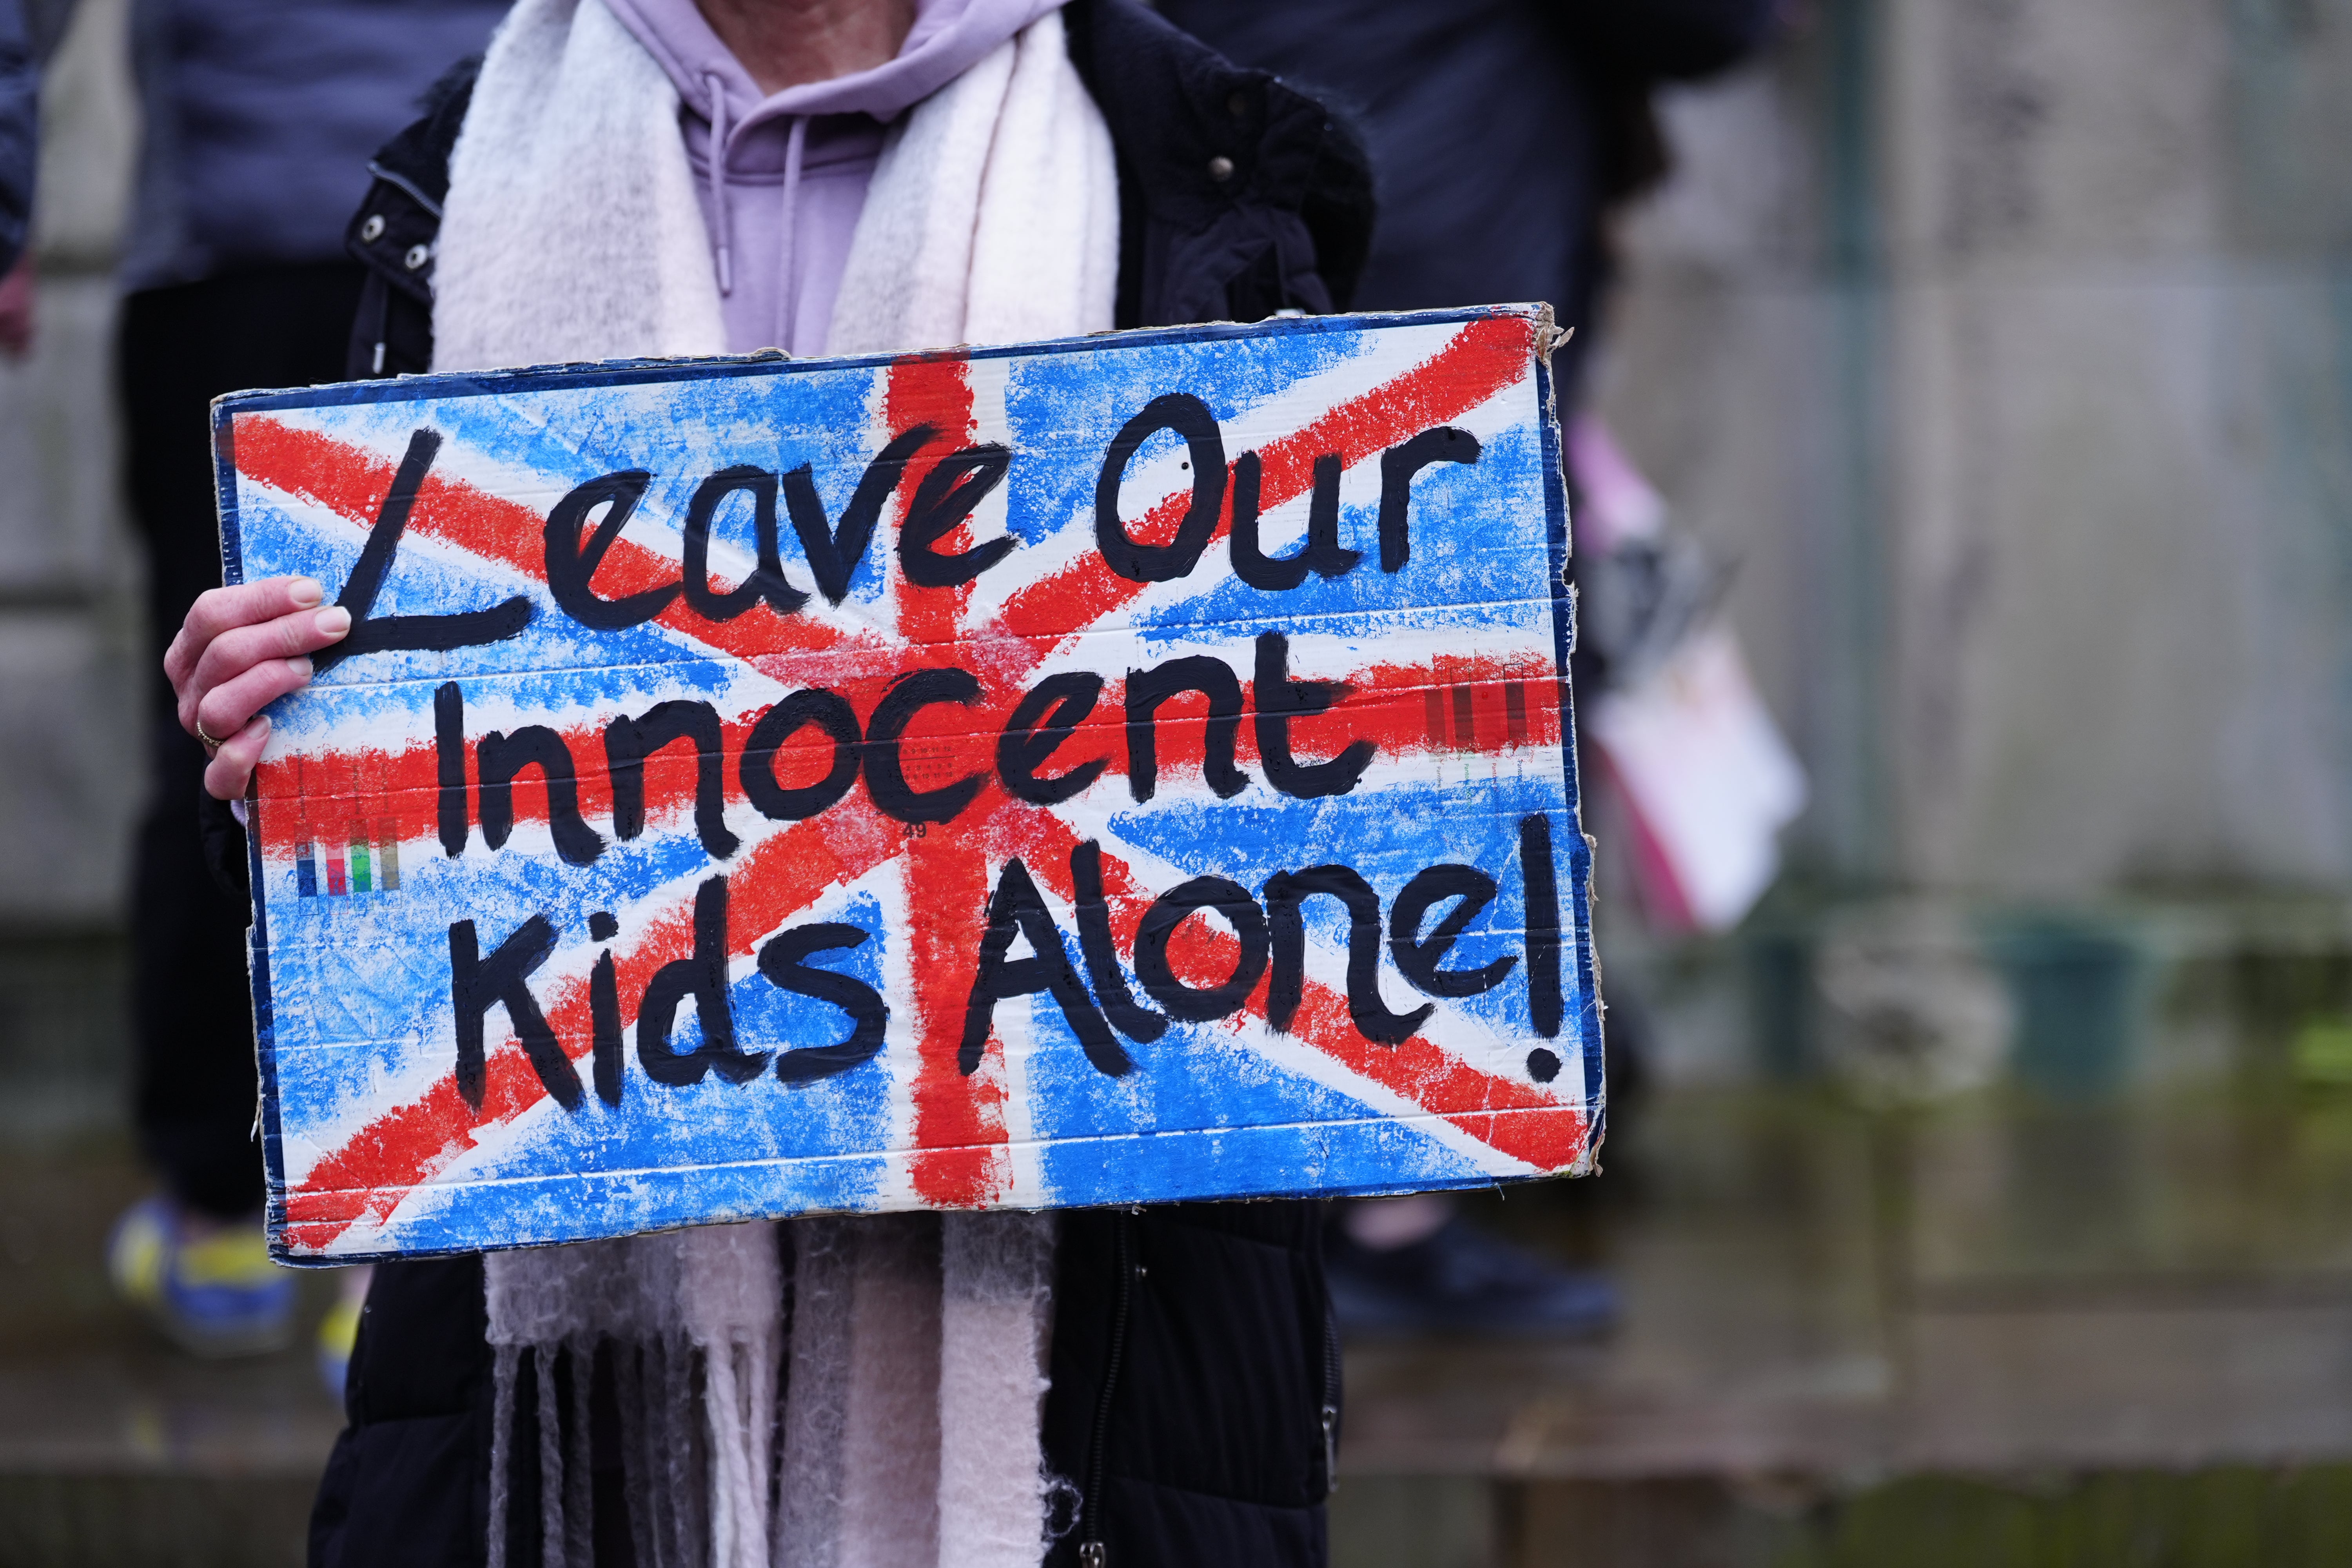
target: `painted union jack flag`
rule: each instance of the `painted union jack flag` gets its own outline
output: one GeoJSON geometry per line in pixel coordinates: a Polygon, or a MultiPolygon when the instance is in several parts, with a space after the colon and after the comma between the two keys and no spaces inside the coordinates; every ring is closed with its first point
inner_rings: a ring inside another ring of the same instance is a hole
{"type": "Polygon", "coordinates": [[[1045,1206],[1451,1187],[1588,1169],[1601,1132],[1601,1041],[1566,680],[1566,511],[1540,308],[1401,316],[1293,319],[887,359],[630,362],[236,395],[215,407],[224,551],[231,581],[309,574],[355,616],[307,690],[282,700],[251,805],[252,944],[274,1246],[292,1262],[469,1250],[815,1211],[1045,1206]]]}

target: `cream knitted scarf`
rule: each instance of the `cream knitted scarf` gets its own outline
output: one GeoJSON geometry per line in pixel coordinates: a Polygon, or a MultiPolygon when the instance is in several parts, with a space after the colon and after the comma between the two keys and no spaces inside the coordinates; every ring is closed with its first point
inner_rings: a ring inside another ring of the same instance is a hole
{"type": "MultiPolygon", "coordinates": [[[[1039,1561],[1055,1501],[1037,1436],[1050,1312],[1051,1226],[1044,1216],[952,1215],[809,1219],[496,1254],[486,1258],[489,1332],[498,1369],[490,1562],[503,1564],[510,1517],[519,1396],[533,1395],[540,1534],[547,1568],[585,1568],[591,1560],[587,1367],[604,1357],[620,1408],[630,1531],[639,1563],[729,1568],[1013,1568],[1039,1561]]],[[[491,43],[455,153],[436,269],[436,370],[457,371],[593,359],[727,353],[724,338],[715,268],[667,78],[598,0],[520,0],[491,43]]],[[[831,320],[832,353],[887,353],[1071,335],[1110,327],[1118,249],[1116,176],[1108,131],[1067,58],[1059,13],[1049,13],[895,123],[877,165],[831,320]]]]}

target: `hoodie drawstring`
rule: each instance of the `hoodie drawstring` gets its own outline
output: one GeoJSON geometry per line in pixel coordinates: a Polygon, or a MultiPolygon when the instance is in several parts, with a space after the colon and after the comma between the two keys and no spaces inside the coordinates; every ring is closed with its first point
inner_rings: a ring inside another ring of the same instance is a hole
{"type": "MultiPolygon", "coordinates": [[[[703,78],[710,100],[709,177],[714,234],[713,250],[719,291],[722,297],[732,295],[733,284],[731,163],[730,103],[722,76],[709,71],[703,78]]],[[[796,115],[790,117],[783,177],[782,294],[788,318],[797,299],[798,211],[810,116],[796,115]]]]}
{"type": "Polygon", "coordinates": [[[798,206],[809,121],[807,115],[794,115],[791,121],[786,149],[783,191],[783,218],[782,294],[788,314],[796,309],[799,292],[796,270],[798,226],[798,206]]]}
{"type": "Polygon", "coordinates": [[[719,290],[723,297],[732,292],[731,249],[731,200],[729,187],[728,104],[722,78],[716,72],[705,74],[705,83],[711,100],[710,164],[715,227],[715,256],[719,290]]]}

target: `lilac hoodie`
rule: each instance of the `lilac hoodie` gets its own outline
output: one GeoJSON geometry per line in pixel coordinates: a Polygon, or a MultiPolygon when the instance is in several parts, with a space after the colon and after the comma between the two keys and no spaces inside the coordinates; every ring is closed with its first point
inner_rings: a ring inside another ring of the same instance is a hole
{"type": "Polygon", "coordinates": [[[662,66],[682,99],[681,125],[712,244],[729,348],[739,353],[775,346],[797,356],[824,353],[835,296],[888,121],[951,80],[1062,0],[916,0],[916,21],[895,60],[870,70],[763,95],[690,0],[604,0],[616,17],[662,66]]]}

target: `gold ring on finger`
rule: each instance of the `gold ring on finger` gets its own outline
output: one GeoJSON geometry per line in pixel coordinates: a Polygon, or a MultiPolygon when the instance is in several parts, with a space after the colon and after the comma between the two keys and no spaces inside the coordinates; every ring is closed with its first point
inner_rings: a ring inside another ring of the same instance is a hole
{"type": "Polygon", "coordinates": [[[209,754],[216,755],[226,742],[222,738],[214,737],[205,728],[199,716],[194,722],[195,736],[209,754]]]}

